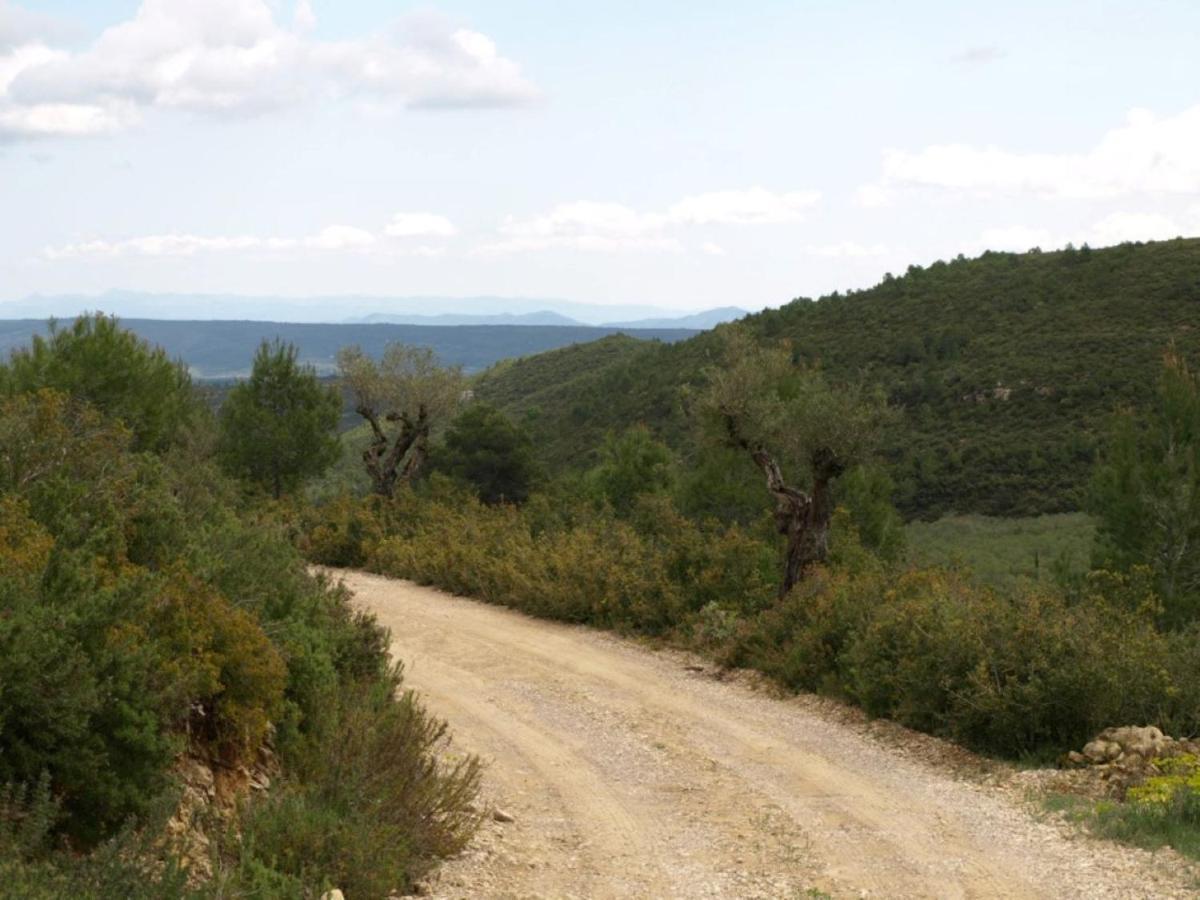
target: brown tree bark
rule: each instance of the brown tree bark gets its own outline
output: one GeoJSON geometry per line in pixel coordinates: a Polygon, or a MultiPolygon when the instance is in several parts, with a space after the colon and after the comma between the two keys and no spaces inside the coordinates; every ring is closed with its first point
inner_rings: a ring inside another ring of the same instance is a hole
{"type": "Polygon", "coordinates": [[[787,485],[777,461],[764,447],[751,445],[740,436],[736,421],[727,418],[727,430],[736,444],[747,450],[766,478],[767,488],[777,503],[774,515],[777,531],[786,538],[784,573],[778,594],[782,600],[813,566],[828,558],[830,525],[833,512],[832,483],[844,470],[844,466],[831,451],[821,448],[812,454],[813,486],[811,494],[787,485]]]}
{"type": "Polygon", "coordinates": [[[420,406],[416,422],[401,414],[387,414],[386,421],[401,423],[395,438],[390,440],[375,411],[366,405],[358,405],[355,410],[370,424],[373,434],[371,442],[363,452],[362,457],[372,481],[375,493],[387,497],[393,496],[397,485],[412,479],[426,460],[429,429],[428,413],[424,406],[420,406]]]}

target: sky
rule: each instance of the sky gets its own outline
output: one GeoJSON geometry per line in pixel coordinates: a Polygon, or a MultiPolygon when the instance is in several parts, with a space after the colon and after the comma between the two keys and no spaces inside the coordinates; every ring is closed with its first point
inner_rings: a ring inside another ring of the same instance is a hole
{"type": "Polygon", "coordinates": [[[1190,0],[982,3],[770,0],[608,1],[461,0],[416,4],[378,0],[0,0],[0,304],[31,294],[98,293],[113,289],[299,297],[317,295],[556,297],[590,303],[654,305],[683,311],[730,305],[753,309],[873,284],[884,274],[962,254],[1200,235],[1200,3],[1190,0]]]}

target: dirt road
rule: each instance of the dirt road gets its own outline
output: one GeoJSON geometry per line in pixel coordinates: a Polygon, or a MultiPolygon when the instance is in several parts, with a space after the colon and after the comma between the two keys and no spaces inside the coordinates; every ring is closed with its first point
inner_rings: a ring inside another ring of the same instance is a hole
{"type": "MultiPolygon", "coordinates": [[[[1120,898],[1192,896],[1180,866],[1170,859],[1073,836],[1062,826],[1036,820],[1026,808],[976,778],[921,759],[923,755],[830,712],[829,705],[814,698],[780,699],[735,680],[726,682],[685,654],[649,651],[638,644],[591,630],[550,623],[405,582],[357,573],[341,573],[360,605],[374,612],[393,634],[393,652],[406,663],[407,684],[421,692],[432,711],[450,721],[456,749],[479,754],[487,763],[486,798],[514,818],[508,823],[489,821],[471,849],[445,867],[429,891],[437,897],[554,898],[703,898],[808,897],[816,889],[840,897],[1120,898]]],[[[917,748],[936,742],[914,738],[917,748]]]]}

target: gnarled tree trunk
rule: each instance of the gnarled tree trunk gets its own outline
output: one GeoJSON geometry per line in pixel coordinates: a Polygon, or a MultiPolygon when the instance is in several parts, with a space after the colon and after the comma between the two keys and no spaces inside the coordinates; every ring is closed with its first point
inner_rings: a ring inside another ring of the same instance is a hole
{"type": "Polygon", "coordinates": [[[730,434],[740,446],[749,451],[752,458],[766,477],[767,487],[777,503],[774,515],[777,531],[786,538],[784,573],[778,595],[782,599],[801,580],[812,566],[827,559],[829,548],[829,532],[833,512],[832,483],[844,470],[844,466],[830,450],[818,449],[812,455],[813,485],[811,494],[786,484],[781,469],[774,457],[761,446],[751,446],[738,435],[735,422],[727,422],[730,434]]]}
{"type": "Polygon", "coordinates": [[[363,452],[362,457],[372,481],[375,493],[388,497],[393,496],[397,484],[411,480],[423,464],[427,455],[427,442],[429,431],[428,415],[424,406],[420,407],[416,423],[404,415],[388,414],[386,420],[400,423],[400,427],[394,438],[390,440],[375,411],[366,405],[358,405],[355,410],[370,424],[373,434],[371,442],[363,452]]]}

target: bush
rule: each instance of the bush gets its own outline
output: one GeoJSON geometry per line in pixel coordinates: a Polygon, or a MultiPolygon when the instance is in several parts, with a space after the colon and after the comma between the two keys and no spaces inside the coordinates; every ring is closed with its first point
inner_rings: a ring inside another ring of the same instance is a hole
{"type": "Polygon", "coordinates": [[[335,885],[355,898],[387,898],[397,891],[409,892],[436,858],[460,851],[476,826],[477,814],[471,811],[481,769],[472,756],[447,765],[437,760],[448,744],[445,725],[429,716],[409,692],[393,703],[391,687],[400,683],[398,670],[391,679],[332,698],[335,712],[307,753],[293,764],[293,780],[249,808],[243,820],[243,837],[236,849],[236,881],[259,880],[265,871],[284,877],[283,885],[305,885],[312,895],[335,885]]]}
{"type": "Polygon", "coordinates": [[[97,314],[79,317],[67,328],[60,328],[52,321],[49,337],[34,335],[30,347],[14,351],[7,366],[0,365],[0,393],[15,395],[49,389],[88,404],[114,420],[120,421],[132,431],[137,449],[161,451],[178,444],[195,421],[205,413],[194,392],[185,365],[171,361],[161,349],[153,347],[132,333],[120,328],[116,319],[97,314]]]}
{"type": "Polygon", "coordinates": [[[959,573],[927,568],[896,575],[880,570],[853,575],[843,571],[821,571],[741,630],[728,655],[731,661],[760,668],[795,688],[833,693],[861,705],[869,713],[952,738],[980,750],[1012,756],[1057,752],[1080,745],[1112,722],[1151,722],[1189,732],[1199,725],[1193,675],[1185,674],[1195,652],[1189,643],[1173,643],[1153,628],[1152,610],[1126,608],[1114,584],[1106,584],[1109,595],[1094,593],[1073,601],[1057,593],[1036,587],[1006,596],[975,585],[959,573]]]}
{"type": "Polygon", "coordinates": [[[447,430],[443,444],[433,452],[433,468],[470,485],[485,503],[522,503],[528,498],[538,473],[529,436],[493,407],[477,403],[471,405],[451,423],[447,430]]]}

